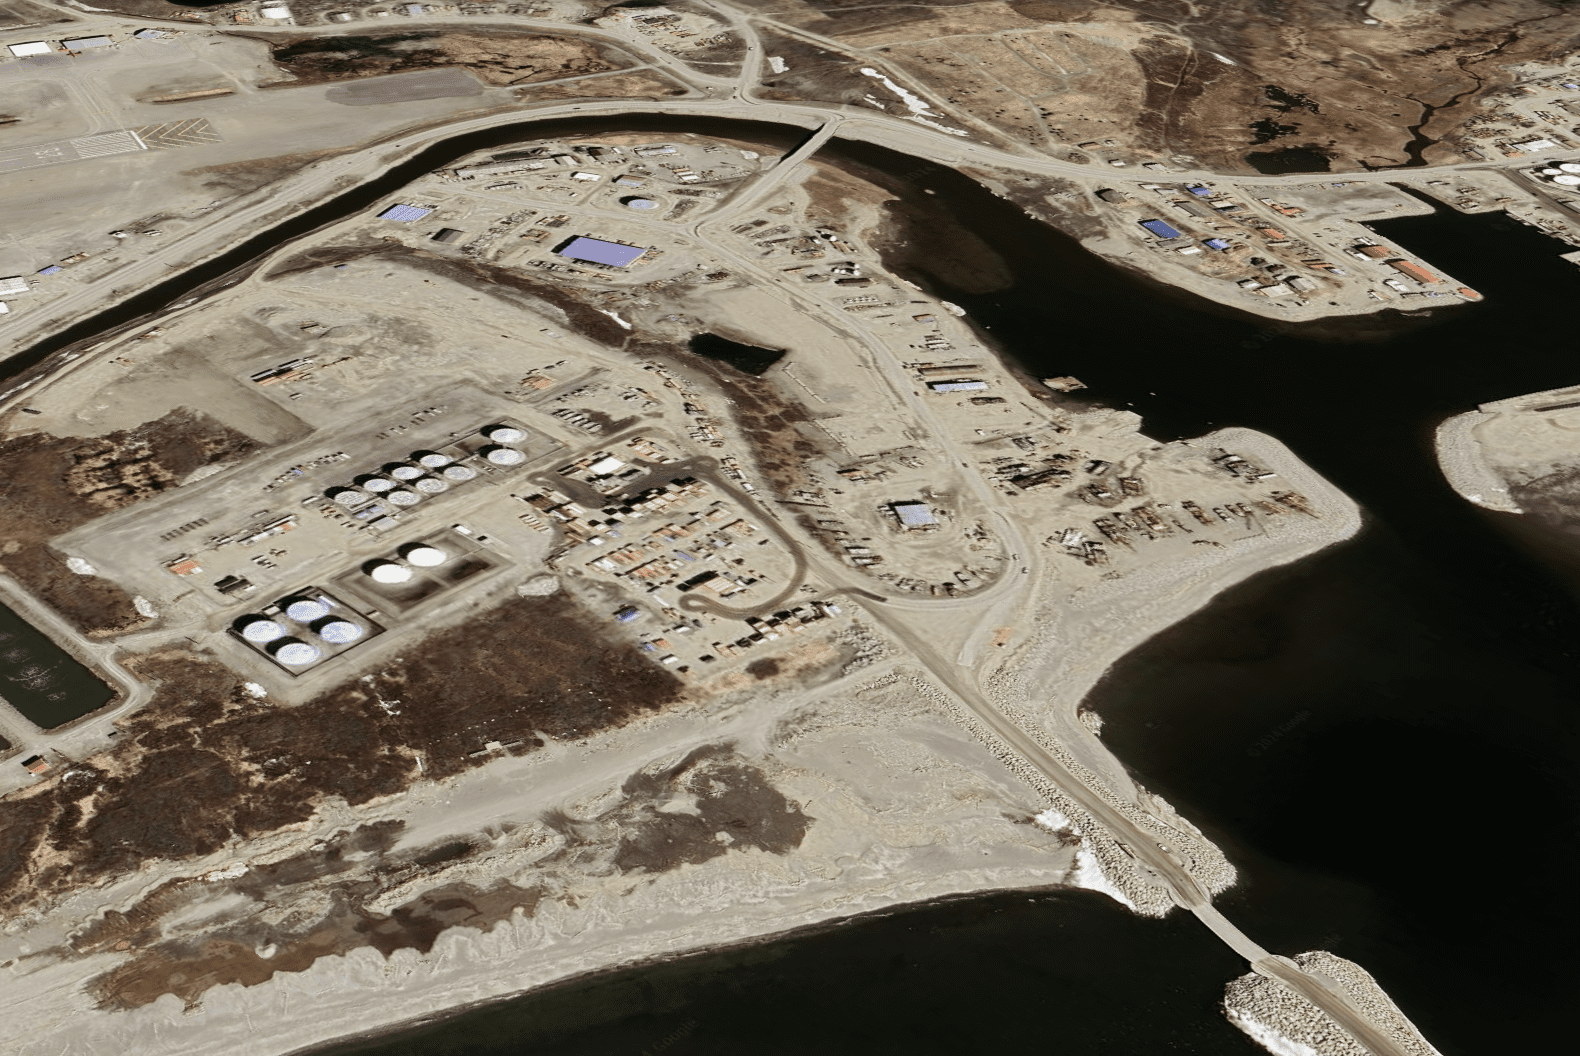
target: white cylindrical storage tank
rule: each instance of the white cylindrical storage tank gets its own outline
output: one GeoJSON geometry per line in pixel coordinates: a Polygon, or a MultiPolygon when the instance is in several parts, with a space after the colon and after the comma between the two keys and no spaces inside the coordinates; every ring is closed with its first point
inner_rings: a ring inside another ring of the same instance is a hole
{"type": "Polygon", "coordinates": [[[1566,173],[1552,178],[1552,183],[1568,186],[1580,186],[1580,175],[1570,174],[1566,173]]]}
{"type": "Polygon", "coordinates": [[[320,657],[321,653],[318,648],[298,639],[288,638],[275,643],[271,648],[273,656],[282,663],[292,666],[302,666],[312,663],[320,657]]]}
{"type": "Polygon", "coordinates": [[[263,644],[283,638],[286,634],[285,630],[279,623],[261,616],[257,616],[244,623],[240,628],[240,633],[245,640],[257,644],[263,644]]]}
{"type": "Polygon", "coordinates": [[[300,623],[309,623],[328,615],[328,606],[317,600],[309,598],[294,598],[286,605],[285,612],[290,619],[300,623]]]}
{"type": "Polygon", "coordinates": [[[422,498],[415,492],[404,489],[397,489],[386,493],[385,497],[392,505],[403,507],[415,506],[422,498]]]}
{"type": "Polygon", "coordinates": [[[1562,172],[1576,174],[1580,174],[1580,163],[1569,162],[1567,163],[1561,163],[1557,166],[1562,172]]]}
{"type": "Polygon", "coordinates": [[[494,425],[483,430],[483,435],[495,443],[502,444],[509,444],[518,443],[526,438],[526,432],[518,428],[506,425],[494,425]]]}
{"type": "Polygon", "coordinates": [[[349,488],[338,488],[331,493],[332,500],[341,506],[355,506],[370,497],[360,490],[349,488]]]}
{"type": "Polygon", "coordinates": [[[413,486],[419,491],[428,494],[437,494],[448,490],[450,485],[438,477],[425,477],[415,481],[413,486]]]}
{"type": "Polygon", "coordinates": [[[388,474],[397,480],[404,481],[411,480],[423,475],[423,471],[418,467],[407,464],[395,464],[387,468],[388,474]]]}
{"type": "Polygon", "coordinates": [[[352,621],[336,618],[329,618],[318,623],[315,628],[315,633],[325,641],[335,644],[347,644],[359,640],[365,633],[362,627],[352,621]]]}
{"type": "Polygon", "coordinates": [[[524,453],[514,448],[502,446],[494,446],[485,450],[484,457],[491,463],[503,466],[517,465],[525,461],[524,453]]]}
{"type": "Polygon", "coordinates": [[[458,483],[472,480],[477,476],[476,471],[469,467],[453,463],[442,470],[442,476],[447,480],[458,483]]]}
{"type": "Polygon", "coordinates": [[[1562,170],[1555,167],[1548,167],[1540,170],[1540,172],[1544,175],[1552,176],[1560,174],[1562,170]]]}
{"type": "Polygon", "coordinates": [[[651,199],[642,197],[633,197],[622,200],[627,208],[640,211],[649,211],[659,208],[659,203],[651,199]]]}
{"type": "Polygon", "coordinates": [[[419,465],[431,469],[441,468],[450,464],[454,460],[443,454],[435,452],[420,453],[416,460],[419,465]]]}
{"type": "Polygon", "coordinates": [[[358,483],[364,490],[375,493],[385,492],[394,487],[394,483],[387,478],[378,476],[371,476],[359,479],[358,483]]]}
{"type": "Polygon", "coordinates": [[[367,569],[367,574],[378,583],[395,584],[407,582],[412,578],[413,572],[408,568],[389,560],[380,560],[370,564],[367,569]]]}
{"type": "Polygon", "coordinates": [[[413,544],[403,549],[402,555],[406,561],[415,566],[424,567],[435,567],[442,564],[449,559],[448,553],[439,548],[424,544],[413,544]]]}

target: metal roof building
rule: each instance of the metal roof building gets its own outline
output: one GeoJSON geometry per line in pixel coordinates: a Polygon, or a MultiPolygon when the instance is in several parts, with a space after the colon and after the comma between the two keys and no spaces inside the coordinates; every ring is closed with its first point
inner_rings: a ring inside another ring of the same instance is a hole
{"type": "Polygon", "coordinates": [[[891,508],[904,527],[909,528],[925,527],[938,524],[936,517],[925,503],[919,502],[899,502],[891,504],[891,508]]]}
{"type": "Polygon", "coordinates": [[[1168,239],[1183,237],[1181,232],[1163,220],[1157,219],[1140,220],[1139,224],[1158,237],[1168,239]]]}
{"type": "Polygon", "coordinates": [[[91,36],[89,37],[68,39],[61,42],[65,48],[71,51],[82,51],[95,48],[111,46],[113,42],[109,36],[91,36]]]}
{"type": "Polygon", "coordinates": [[[403,204],[395,204],[379,214],[377,218],[401,222],[413,222],[424,218],[433,212],[432,208],[403,204]]]}
{"type": "Polygon", "coordinates": [[[0,278],[0,295],[10,295],[28,292],[29,287],[26,279],[20,276],[0,278]]]}
{"type": "Polygon", "coordinates": [[[9,50],[14,57],[25,57],[52,53],[54,49],[46,42],[38,41],[36,42],[25,42],[8,45],[9,50]]]}
{"type": "Polygon", "coordinates": [[[988,388],[988,384],[984,381],[972,379],[965,379],[961,380],[928,382],[927,386],[931,391],[939,393],[983,390],[988,388]]]}
{"type": "Polygon", "coordinates": [[[576,236],[556,252],[561,256],[574,260],[621,268],[628,267],[646,252],[645,248],[626,245],[584,236],[576,236]]]}

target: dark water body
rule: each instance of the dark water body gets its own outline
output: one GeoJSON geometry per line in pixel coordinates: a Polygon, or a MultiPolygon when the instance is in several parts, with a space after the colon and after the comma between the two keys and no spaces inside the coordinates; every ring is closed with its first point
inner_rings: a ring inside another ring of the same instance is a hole
{"type": "MultiPolygon", "coordinates": [[[[1147,785],[1173,799],[1227,848],[1245,878],[1226,909],[1255,938],[1283,954],[1324,945],[1372,969],[1445,1054],[1540,1051],[1576,974],[1557,945],[1576,923],[1565,886],[1575,874],[1575,707],[1580,678],[1580,621],[1570,597],[1543,567],[1443,485],[1430,452],[1431,430],[1442,417],[1490,400],[1576,381],[1562,314],[1580,279],[1550,239],[1494,216],[1393,221],[1384,232],[1487,295],[1487,302],[1377,320],[1293,328],[1226,311],[1108,266],[957,173],[879,148],[835,141],[823,153],[894,188],[912,239],[892,260],[904,274],[965,308],[983,332],[1037,375],[1076,374],[1098,398],[1141,411],[1151,434],[1169,439],[1236,423],[1270,431],[1369,508],[1372,526],[1361,540],[1294,568],[1265,574],[1129,657],[1093,695],[1114,747],[1147,785]]],[[[925,908],[804,939],[615,975],[466,1015],[386,1053],[643,1052],[725,1052],[1054,1051],[1062,1053],[1244,1052],[1248,1043],[1225,1025],[1215,1003],[1240,963],[1193,921],[1141,922],[1098,898],[1001,896],[925,908]],[[1043,1002],[1011,999],[1022,976],[1042,983],[1043,1002]]],[[[21,366],[217,281],[264,250],[374,202],[418,174],[467,153],[524,138],[621,130],[688,130],[790,146],[803,130],[721,121],[635,116],[604,121],[536,123],[459,138],[147,295],[30,351],[21,366]]]]}
{"type": "Polygon", "coordinates": [[[53,641],[6,606],[0,605],[0,695],[34,724],[46,729],[58,727],[100,708],[115,696],[113,691],[87,668],[59,647],[53,641]]]}
{"type": "Polygon", "coordinates": [[[954,302],[1035,375],[1076,374],[1100,397],[1143,413],[1149,433],[1168,439],[1241,424],[1273,433],[1369,509],[1371,527],[1362,539],[1290,570],[1268,573],[1128,657],[1092,695],[1118,756],[1225,845],[1245,879],[1225,908],[1249,933],[1280,953],[1324,945],[1367,966],[1445,1054],[1538,1050],[1555,1036],[1577,978],[1567,947],[1580,921],[1567,891],[1576,871],[1580,622],[1572,599],[1535,550],[1514,548],[1496,522],[1449,491],[1431,455],[1432,430],[1442,418],[1491,399],[1574,383],[1579,373],[1564,334],[1580,271],[1555,255],[1568,247],[1504,217],[1448,214],[1389,222],[1378,229],[1488,296],[1486,302],[1399,321],[1394,332],[1286,327],[1191,310],[1176,297],[1098,266],[1065,241],[1013,221],[1013,207],[954,190],[937,175],[923,179],[970,228],[993,232],[993,247],[1019,280],[1007,288],[979,292],[938,277],[926,254],[909,261],[910,274],[954,302]],[[1511,970],[1515,955],[1543,976],[1511,970]]]}
{"type": "Polygon", "coordinates": [[[1330,157],[1316,149],[1295,147],[1273,151],[1253,152],[1247,154],[1244,159],[1260,173],[1270,175],[1329,172],[1330,168],[1330,157]]]}
{"type": "Polygon", "coordinates": [[[785,349],[771,349],[740,343],[709,333],[695,335],[689,342],[689,350],[694,353],[728,365],[747,374],[755,376],[760,375],[785,356],[785,349]]]}
{"type": "Polygon", "coordinates": [[[618,1054],[797,1056],[820,1052],[907,1056],[1034,1052],[1073,1056],[1157,1056],[1168,1053],[1251,1056],[1262,1051],[1212,1009],[1222,996],[1222,981],[1241,972],[1240,961],[1191,919],[1143,920],[1100,895],[1062,892],[1003,894],[862,919],[838,929],[761,946],[699,956],[558,988],[379,1041],[321,1050],[319,1056],[571,1056],[618,1054]],[[1182,962],[1199,970],[1179,972],[1182,962]]]}

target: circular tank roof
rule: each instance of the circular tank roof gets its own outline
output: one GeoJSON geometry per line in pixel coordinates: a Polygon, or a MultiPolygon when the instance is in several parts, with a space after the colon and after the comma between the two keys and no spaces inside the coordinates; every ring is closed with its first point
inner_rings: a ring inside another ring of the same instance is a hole
{"type": "Polygon", "coordinates": [[[387,500],[395,506],[415,506],[420,500],[420,496],[415,492],[404,489],[397,489],[386,493],[387,500]]]}
{"type": "Polygon", "coordinates": [[[421,454],[416,460],[421,466],[429,468],[439,468],[450,464],[453,460],[448,456],[435,452],[427,452],[421,454]]]}
{"type": "Polygon", "coordinates": [[[1557,184],[1568,186],[1580,186],[1580,175],[1569,174],[1565,174],[1553,177],[1553,182],[1557,184]]]}
{"type": "Polygon", "coordinates": [[[624,204],[630,209],[646,211],[658,208],[659,203],[651,199],[639,197],[633,197],[624,200],[624,204]]]}
{"type": "Polygon", "coordinates": [[[418,467],[406,464],[397,464],[388,468],[389,475],[399,480],[410,480],[423,475],[423,471],[418,467]]]}
{"type": "Polygon", "coordinates": [[[339,488],[332,493],[332,499],[338,504],[349,506],[357,504],[368,497],[363,491],[350,488],[339,488]]]}
{"type": "Polygon", "coordinates": [[[1569,173],[1580,174],[1580,163],[1569,162],[1567,163],[1561,163],[1557,166],[1561,171],[1569,173]]]}
{"type": "Polygon", "coordinates": [[[364,490],[376,493],[386,492],[395,486],[392,481],[383,477],[367,477],[358,481],[364,490]]]}
{"type": "Polygon", "coordinates": [[[328,607],[322,602],[306,598],[292,599],[286,606],[285,612],[292,620],[302,623],[307,623],[322,618],[328,614],[328,607]]]}
{"type": "Polygon", "coordinates": [[[445,479],[455,482],[462,482],[474,479],[477,475],[476,471],[467,466],[457,465],[449,465],[442,470],[442,475],[445,479]]]}
{"type": "Polygon", "coordinates": [[[319,649],[298,639],[286,638],[275,644],[272,648],[273,656],[282,663],[293,666],[301,666],[312,663],[322,655],[319,649]]]}
{"type": "Polygon", "coordinates": [[[435,494],[449,490],[449,484],[437,477],[425,477],[415,481],[413,486],[419,491],[430,494],[435,494]]]}
{"type": "Polygon", "coordinates": [[[507,444],[520,442],[526,438],[526,434],[523,430],[507,425],[497,425],[486,428],[483,432],[488,439],[496,443],[507,444]]]}
{"type": "Polygon", "coordinates": [[[486,450],[485,457],[489,462],[499,465],[514,465],[519,464],[525,460],[525,455],[519,450],[503,446],[495,446],[486,450]]]}
{"type": "Polygon", "coordinates": [[[1558,175],[1562,170],[1555,167],[1548,167],[1540,170],[1542,174],[1551,176],[1552,175],[1558,175]]]}
{"type": "Polygon", "coordinates": [[[240,632],[247,641],[260,644],[277,640],[285,636],[285,630],[279,623],[260,616],[252,618],[240,628],[240,632]]]}
{"type": "Polygon", "coordinates": [[[444,563],[450,557],[443,549],[422,544],[414,544],[404,550],[403,557],[412,565],[422,567],[434,567],[444,563]]]}
{"type": "Polygon", "coordinates": [[[408,581],[413,577],[410,569],[390,561],[380,561],[373,564],[367,573],[377,582],[390,584],[403,583],[408,581]]]}
{"type": "Polygon", "coordinates": [[[356,641],[364,635],[364,629],[357,624],[347,620],[331,618],[320,622],[314,630],[324,641],[336,644],[345,644],[356,641]]]}

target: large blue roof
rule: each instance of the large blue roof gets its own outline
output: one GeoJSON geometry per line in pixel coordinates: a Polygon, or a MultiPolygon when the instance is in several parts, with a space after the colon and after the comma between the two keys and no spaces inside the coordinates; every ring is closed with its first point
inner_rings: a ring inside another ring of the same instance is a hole
{"type": "Polygon", "coordinates": [[[615,267],[627,267],[646,252],[645,248],[626,245],[578,235],[558,251],[559,255],[575,260],[602,264],[615,267]]]}
{"type": "Polygon", "coordinates": [[[429,208],[403,204],[396,204],[379,214],[379,218],[402,222],[412,222],[423,219],[430,214],[433,210],[429,208]]]}

